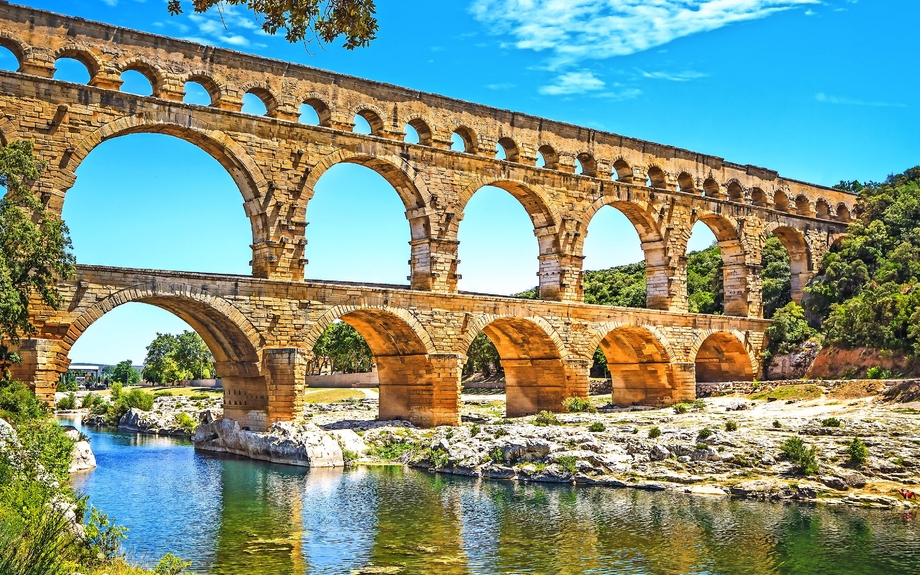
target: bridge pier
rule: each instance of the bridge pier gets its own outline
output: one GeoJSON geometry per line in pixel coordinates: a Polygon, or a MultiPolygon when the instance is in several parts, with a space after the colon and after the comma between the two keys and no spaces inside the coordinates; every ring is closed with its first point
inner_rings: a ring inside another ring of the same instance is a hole
{"type": "Polygon", "coordinates": [[[54,405],[56,391],[60,373],[65,372],[69,366],[70,361],[66,353],[61,353],[58,340],[36,338],[21,341],[15,350],[22,358],[21,364],[12,366],[11,371],[12,380],[26,382],[40,400],[50,405],[54,405]]]}
{"type": "Polygon", "coordinates": [[[460,395],[460,379],[462,367],[462,356],[454,354],[375,356],[378,368],[379,386],[379,420],[407,420],[420,427],[431,427],[441,425],[458,425],[460,421],[459,409],[460,395]]]}
{"type": "Polygon", "coordinates": [[[564,399],[575,396],[588,397],[588,375],[591,364],[586,360],[564,360],[555,358],[541,359],[519,358],[501,360],[506,382],[506,416],[511,417],[518,417],[535,414],[543,410],[558,412],[562,410],[562,403],[564,399]]]}

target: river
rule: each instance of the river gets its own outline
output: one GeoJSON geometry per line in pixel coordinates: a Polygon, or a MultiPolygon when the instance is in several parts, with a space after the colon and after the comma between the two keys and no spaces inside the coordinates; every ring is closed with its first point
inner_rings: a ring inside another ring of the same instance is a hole
{"type": "Polygon", "coordinates": [[[179,439],[81,428],[90,437],[99,467],[74,477],[74,484],[93,504],[130,529],[125,547],[131,560],[149,565],[169,551],[193,562],[194,573],[231,574],[435,573],[440,574],[519,573],[562,574],[874,574],[917,574],[920,570],[920,520],[898,511],[764,503],[610,488],[486,481],[431,474],[395,466],[361,467],[349,470],[310,470],[195,452],[190,443],[179,439]]]}

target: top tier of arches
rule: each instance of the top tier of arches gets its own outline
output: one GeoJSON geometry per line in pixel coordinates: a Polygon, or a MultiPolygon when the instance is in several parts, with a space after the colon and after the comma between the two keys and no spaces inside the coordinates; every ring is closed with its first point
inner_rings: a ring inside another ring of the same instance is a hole
{"type": "Polygon", "coordinates": [[[118,91],[122,86],[121,74],[130,70],[142,74],[150,82],[152,98],[183,102],[189,81],[204,88],[213,108],[241,112],[245,95],[250,94],[261,100],[267,117],[297,123],[304,105],[313,109],[317,126],[353,132],[357,116],[370,125],[370,136],[403,141],[408,131],[417,134],[418,144],[449,151],[458,136],[462,144],[460,153],[472,154],[541,169],[697,195],[813,218],[848,221],[854,211],[855,197],[844,192],[782,178],[777,173],[679,149],[388,85],[173,39],[113,28],[109,25],[67,18],[41,11],[12,5],[0,5],[0,45],[14,54],[23,73],[52,78],[56,59],[71,58],[84,63],[89,74],[89,86],[118,91]],[[27,43],[34,38],[41,38],[41,46],[27,43]]]}

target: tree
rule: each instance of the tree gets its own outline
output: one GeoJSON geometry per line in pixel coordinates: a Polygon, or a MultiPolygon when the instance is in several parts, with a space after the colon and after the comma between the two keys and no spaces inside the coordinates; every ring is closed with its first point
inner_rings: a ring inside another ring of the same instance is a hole
{"type": "Polygon", "coordinates": [[[774,236],[770,236],[765,243],[762,254],[762,269],[761,273],[762,281],[762,296],[764,317],[768,319],[773,317],[776,311],[792,301],[791,296],[791,270],[788,252],[780,240],[774,236]]]}
{"type": "Polygon", "coordinates": [[[18,344],[21,338],[34,333],[29,310],[30,300],[36,296],[43,304],[57,309],[60,299],[56,285],[59,280],[72,278],[75,273],[75,262],[68,230],[63,221],[45,209],[30,188],[30,182],[37,180],[42,166],[33,156],[33,144],[28,141],[16,140],[0,148],[0,186],[6,194],[0,199],[0,373],[0,377],[6,377],[9,367],[21,360],[17,354],[10,352],[8,346],[18,344]]]}
{"type": "Polygon", "coordinates": [[[148,381],[159,383],[169,383],[186,380],[210,377],[213,372],[213,358],[205,343],[198,334],[192,331],[185,331],[178,335],[157,333],[156,337],[147,348],[143,378],[148,381]]]}
{"type": "Polygon", "coordinates": [[[204,340],[195,331],[185,331],[176,338],[175,360],[181,368],[192,373],[192,379],[204,379],[212,377],[214,359],[204,340]]]}
{"type": "Polygon", "coordinates": [[[481,332],[476,335],[467,352],[467,361],[463,367],[462,374],[464,377],[468,377],[478,372],[486,376],[490,376],[494,373],[502,373],[502,371],[499,354],[493,343],[484,333],[481,332]]]}
{"type": "Polygon", "coordinates": [[[126,385],[134,385],[140,382],[140,373],[132,367],[132,363],[131,360],[125,360],[120,362],[112,368],[111,376],[113,381],[116,381],[126,385]]]}
{"type": "Polygon", "coordinates": [[[352,327],[347,323],[339,321],[329,325],[317,341],[314,347],[314,355],[329,357],[332,362],[332,371],[351,373],[369,372],[373,364],[372,353],[364,338],[352,327]]]}
{"type": "MultiPolygon", "coordinates": [[[[194,12],[203,13],[213,8],[220,11],[222,6],[243,6],[263,18],[262,29],[273,36],[280,30],[284,31],[286,40],[290,42],[309,42],[315,39],[322,43],[330,43],[340,36],[346,37],[343,46],[349,50],[366,46],[375,39],[378,26],[375,14],[375,0],[191,0],[194,12]],[[312,33],[313,38],[307,38],[312,33]]],[[[183,12],[184,0],[169,0],[167,7],[170,14],[174,16],[183,12]]]]}

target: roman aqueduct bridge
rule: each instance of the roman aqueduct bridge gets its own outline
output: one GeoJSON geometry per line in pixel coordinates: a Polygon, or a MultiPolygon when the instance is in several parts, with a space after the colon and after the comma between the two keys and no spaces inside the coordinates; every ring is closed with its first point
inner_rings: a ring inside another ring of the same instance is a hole
{"type": "Polygon", "coordinates": [[[75,340],[93,322],[115,306],[134,301],[156,305],[186,320],[208,343],[224,380],[226,413],[254,428],[296,415],[312,347],[324,327],[338,318],[351,324],[367,339],[380,370],[381,418],[403,417],[424,425],[458,423],[460,369],[473,336],[483,330],[498,347],[507,376],[509,416],[558,408],[563,397],[587,394],[588,371],[595,348],[603,348],[613,374],[615,403],[668,403],[694,397],[695,382],[753,377],[758,372],[763,338],[760,268],[762,246],[771,233],[781,240],[791,256],[793,299],[800,299],[817,263],[851,218],[856,197],[837,190],[780,177],[775,171],[649,142],[339,74],[9,4],[0,4],[0,44],[18,57],[19,72],[0,72],[0,143],[30,138],[47,166],[35,188],[48,208],[60,214],[81,162],[103,141],[134,133],[163,133],[192,143],[214,157],[234,178],[252,231],[252,277],[79,266],[77,280],[63,283],[64,303],[58,311],[35,307],[36,337],[22,344],[23,363],[16,375],[33,383],[38,394],[49,397],[75,340]],[[343,162],[363,165],[384,176],[402,200],[411,235],[408,286],[390,286],[309,281],[307,218],[315,184],[328,169],[343,162]],[[466,204],[480,188],[492,185],[512,193],[529,214],[539,246],[539,301],[458,293],[458,231],[466,204]],[[647,310],[582,304],[582,252],[589,223],[600,207],[618,208],[637,229],[647,266],[647,310]],[[702,222],[714,232],[723,253],[725,316],[687,314],[686,247],[694,223],[702,222]],[[85,64],[91,80],[82,86],[53,79],[57,59],[73,58],[85,64]],[[122,72],[137,70],[151,82],[151,97],[120,92],[122,72]],[[211,96],[210,106],[183,103],[187,81],[202,85],[211,96]],[[242,113],[242,98],[252,93],[266,105],[265,117],[242,113]],[[313,106],[320,125],[299,124],[301,104],[313,106]],[[369,135],[352,131],[359,115],[372,127],[369,135]],[[406,125],[418,133],[419,143],[406,143],[406,125]],[[451,150],[454,134],[463,140],[464,151],[451,150]]]}

